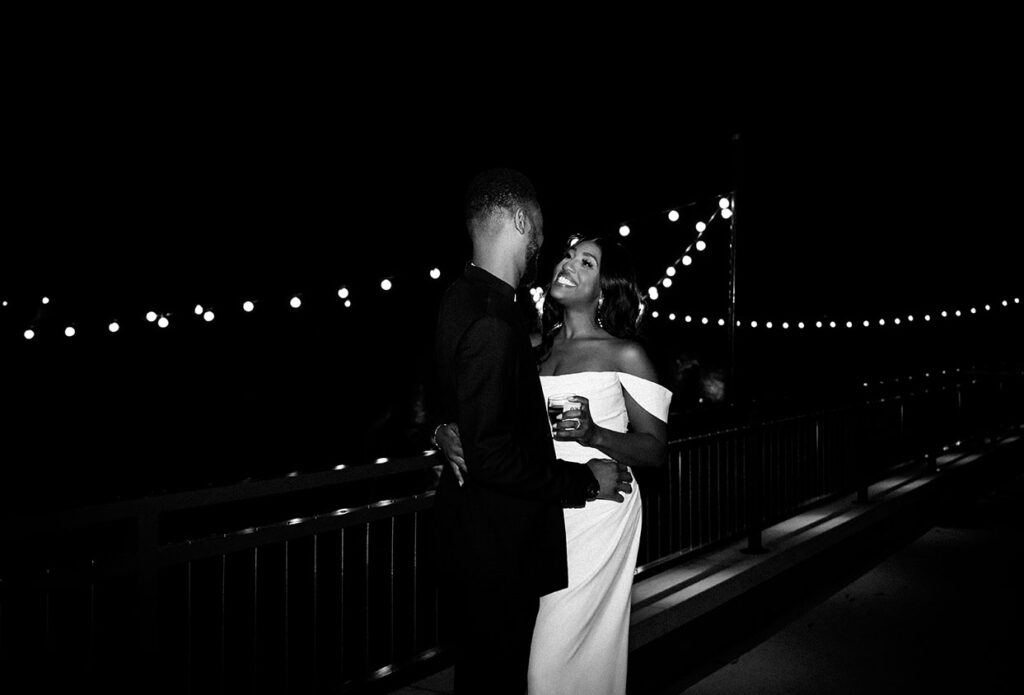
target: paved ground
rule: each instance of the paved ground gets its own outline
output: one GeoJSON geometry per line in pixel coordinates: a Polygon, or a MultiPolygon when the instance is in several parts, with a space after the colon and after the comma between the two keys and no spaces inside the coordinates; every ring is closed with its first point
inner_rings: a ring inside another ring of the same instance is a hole
{"type": "MultiPolygon", "coordinates": [[[[1024,677],[1020,663],[1024,650],[1024,475],[1017,475],[976,497],[937,511],[935,524],[878,563],[820,600],[811,599],[761,629],[758,643],[742,651],[721,667],[690,685],[682,678],[682,688],[659,690],[699,695],[862,693],[1024,693],[1024,677]]],[[[894,531],[888,542],[899,544],[901,530],[894,531]]]]}

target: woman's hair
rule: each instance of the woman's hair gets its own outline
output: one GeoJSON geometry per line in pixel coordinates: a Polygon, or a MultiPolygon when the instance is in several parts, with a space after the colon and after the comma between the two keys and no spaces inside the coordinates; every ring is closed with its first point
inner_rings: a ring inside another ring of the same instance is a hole
{"type": "MultiPolygon", "coordinates": [[[[602,251],[599,269],[601,293],[604,298],[596,314],[599,325],[610,334],[618,338],[636,338],[644,312],[643,297],[637,285],[635,268],[627,250],[617,240],[598,237],[587,239],[575,234],[567,241],[566,250],[583,241],[594,242],[602,251]]],[[[546,294],[541,321],[541,342],[536,349],[538,362],[544,361],[549,354],[555,335],[563,320],[563,308],[548,295],[550,282],[545,289],[546,294]]]]}

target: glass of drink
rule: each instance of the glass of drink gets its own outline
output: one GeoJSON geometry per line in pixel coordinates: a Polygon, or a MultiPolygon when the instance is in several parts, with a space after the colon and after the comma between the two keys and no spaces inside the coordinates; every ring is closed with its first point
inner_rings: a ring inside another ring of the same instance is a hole
{"type": "Polygon", "coordinates": [[[557,394],[547,397],[547,403],[549,420],[553,431],[559,417],[565,411],[572,410],[579,405],[574,401],[570,400],[576,396],[573,394],[557,394]]]}

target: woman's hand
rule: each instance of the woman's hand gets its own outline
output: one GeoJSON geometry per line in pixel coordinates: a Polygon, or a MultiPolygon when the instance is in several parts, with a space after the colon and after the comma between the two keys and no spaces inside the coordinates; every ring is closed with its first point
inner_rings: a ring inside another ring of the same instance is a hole
{"type": "Polygon", "coordinates": [[[569,400],[580,405],[571,410],[564,410],[555,423],[553,438],[560,441],[575,441],[584,446],[591,446],[600,429],[591,419],[588,398],[574,394],[569,400]]]}
{"type": "Polygon", "coordinates": [[[450,423],[438,428],[435,433],[435,440],[440,451],[445,457],[461,487],[464,483],[464,477],[468,472],[463,455],[463,450],[458,425],[454,423],[450,423]]]}

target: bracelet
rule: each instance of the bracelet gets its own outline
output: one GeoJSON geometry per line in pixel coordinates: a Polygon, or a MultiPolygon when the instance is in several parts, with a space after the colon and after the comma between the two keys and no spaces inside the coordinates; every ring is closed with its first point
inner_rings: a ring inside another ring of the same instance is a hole
{"type": "Polygon", "coordinates": [[[438,430],[444,427],[447,427],[447,423],[440,423],[435,429],[432,434],[431,441],[434,447],[439,448],[437,441],[437,434],[438,430]]]}

